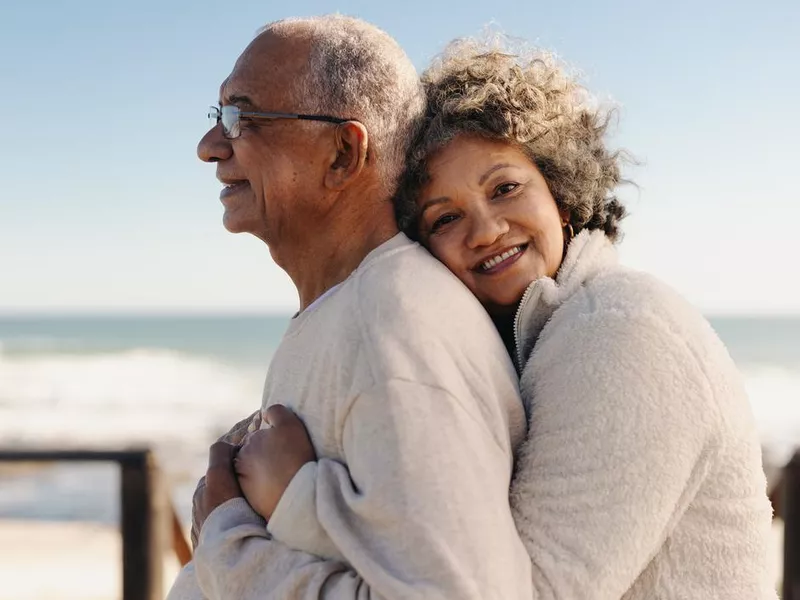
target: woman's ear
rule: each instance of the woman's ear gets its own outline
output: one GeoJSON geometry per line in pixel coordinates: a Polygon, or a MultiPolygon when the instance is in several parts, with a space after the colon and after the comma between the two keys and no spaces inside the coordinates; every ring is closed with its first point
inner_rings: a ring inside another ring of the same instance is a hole
{"type": "Polygon", "coordinates": [[[336,156],[325,177],[325,184],[329,189],[341,190],[349,186],[361,173],[366,162],[368,149],[368,133],[366,127],[361,123],[354,121],[348,121],[337,126],[335,132],[336,156]]]}

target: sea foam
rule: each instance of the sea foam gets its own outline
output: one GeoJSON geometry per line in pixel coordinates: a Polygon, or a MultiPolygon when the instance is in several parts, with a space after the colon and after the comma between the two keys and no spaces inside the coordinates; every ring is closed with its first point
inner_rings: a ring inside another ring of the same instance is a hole
{"type": "MultiPolygon", "coordinates": [[[[118,448],[147,446],[153,448],[167,476],[181,515],[187,519],[194,485],[206,468],[208,445],[240,419],[259,409],[268,356],[261,366],[166,349],[142,347],[122,351],[96,352],[65,348],[62,339],[54,351],[52,341],[37,339],[0,350],[0,446],[15,448],[118,448]]],[[[0,504],[0,514],[45,516],[51,513],[66,518],[87,518],[88,514],[106,520],[115,514],[116,506],[110,499],[98,500],[97,488],[115,488],[113,477],[104,471],[77,471],[64,464],[48,472],[13,477],[5,488],[18,490],[0,504]],[[65,501],[54,505],[49,499],[57,493],[65,501]]],[[[800,443],[800,366],[744,365],[742,371],[763,445],[773,463],[780,466],[800,443]]]]}
{"type": "Polygon", "coordinates": [[[141,348],[122,352],[99,354],[0,354],[0,439],[5,447],[64,447],[115,448],[135,446],[152,446],[171,471],[197,470],[199,457],[205,456],[209,444],[234,423],[260,407],[265,368],[237,366],[167,350],[141,348]]]}

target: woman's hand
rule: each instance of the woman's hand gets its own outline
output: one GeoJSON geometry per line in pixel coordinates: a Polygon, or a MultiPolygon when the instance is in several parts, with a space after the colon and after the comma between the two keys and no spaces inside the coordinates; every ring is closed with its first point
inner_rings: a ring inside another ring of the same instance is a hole
{"type": "MultiPolygon", "coordinates": [[[[192,516],[191,539],[193,548],[197,547],[199,540],[199,535],[201,527],[206,518],[211,512],[207,510],[209,506],[206,502],[206,476],[203,476],[199,481],[197,486],[193,495],[192,508],[192,516]]],[[[241,445],[246,435],[250,432],[257,430],[261,424],[261,416],[260,411],[256,411],[255,413],[240,421],[217,441],[237,446],[241,445]]],[[[211,491],[212,495],[216,492],[213,488],[211,491]]]]}
{"type": "Polygon", "coordinates": [[[281,405],[272,405],[262,417],[269,427],[248,434],[234,461],[235,468],[238,480],[245,497],[255,511],[268,520],[270,518],[288,485],[303,465],[316,460],[316,455],[305,427],[300,419],[289,409],[281,405]]]}
{"type": "Polygon", "coordinates": [[[194,517],[199,532],[208,516],[219,506],[234,498],[242,496],[242,492],[236,478],[233,463],[237,447],[223,441],[217,441],[210,447],[209,456],[209,465],[202,484],[198,488],[195,493],[194,504],[194,517]]]}

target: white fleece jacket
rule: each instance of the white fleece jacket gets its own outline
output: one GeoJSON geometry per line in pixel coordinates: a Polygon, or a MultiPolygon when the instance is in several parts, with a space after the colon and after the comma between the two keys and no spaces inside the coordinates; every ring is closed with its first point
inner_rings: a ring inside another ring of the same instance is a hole
{"type": "Polygon", "coordinates": [[[647,275],[618,266],[615,249],[602,232],[583,232],[574,239],[556,280],[544,278],[531,284],[518,311],[516,325],[522,394],[529,414],[529,435],[518,456],[511,496],[515,521],[532,562],[534,598],[615,600],[688,599],[763,600],[776,598],[768,562],[771,516],[756,430],[740,376],[726,350],[704,318],[673,291],[647,275]]]}

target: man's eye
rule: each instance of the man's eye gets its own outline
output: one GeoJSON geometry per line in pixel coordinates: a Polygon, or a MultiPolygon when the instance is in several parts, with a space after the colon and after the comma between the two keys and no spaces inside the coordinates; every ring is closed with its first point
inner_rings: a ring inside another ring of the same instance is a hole
{"type": "Polygon", "coordinates": [[[431,226],[430,230],[433,234],[444,226],[454,221],[458,218],[457,215],[444,215],[436,219],[431,226]]]}
{"type": "Polygon", "coordinates": [[[500,185],[495,188],[495,196],[503,196],[508,194],[515,190],[520,184],[514,183],[505,183],[500,185]]]}

